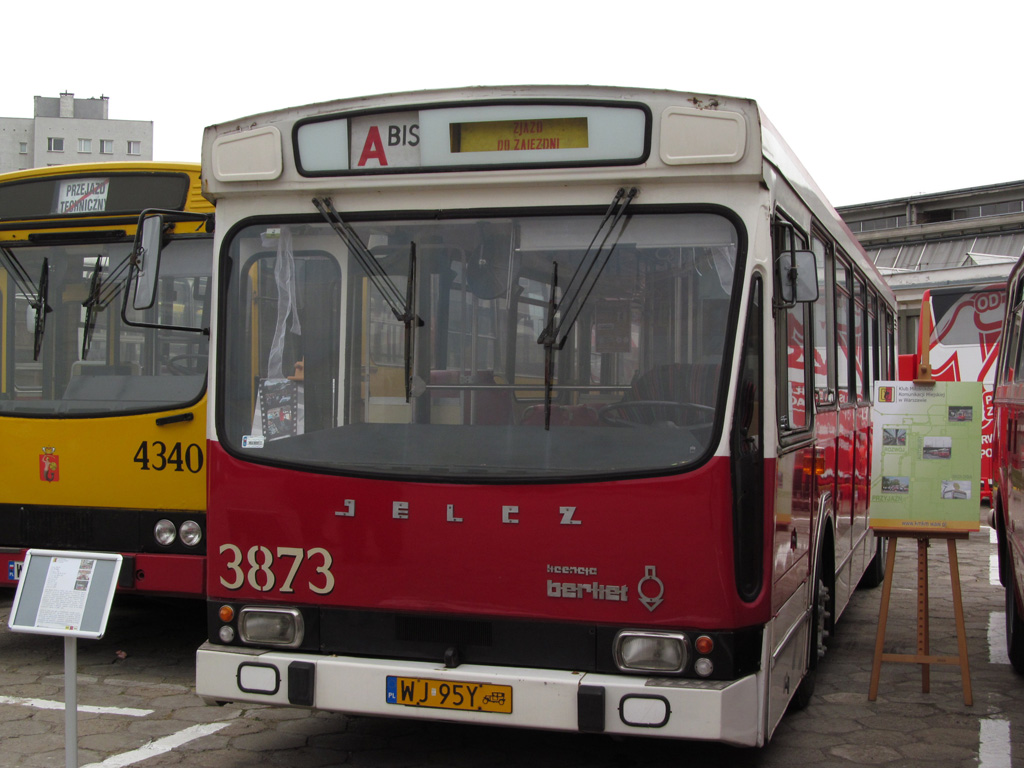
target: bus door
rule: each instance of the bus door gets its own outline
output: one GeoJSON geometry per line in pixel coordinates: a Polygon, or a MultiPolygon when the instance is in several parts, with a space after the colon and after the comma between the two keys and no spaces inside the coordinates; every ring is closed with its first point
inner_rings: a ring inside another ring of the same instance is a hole
{"type": "Polygon", "coordinates": [[[831,245],[820,237],[811,236],[811,248],[817,259],[819,296],[813,307],[813,368],[815,423],[815,454],[816,494],[814,498],[814,537],[819,538],[819,525],[829,507],[837,502],[838,441],[840,433],[840,413],[838,405],[836,366],[836,325],[834,313],[835,297],[831,290],[834,271],[834,255],[831,245]]]}
{"type": "Polygon", "coordinates": [[[837,576],[836,590],[847,590],[851,587],[842,579],[854,544],[855,529],[854,522],[856,461],[858,422],[857,393],[855,387],[854,356],[853,302],[851,292],[852,269],[838,257],[834,262],[835,272],[836,370],[837,375],[838,417],[836,440],[836,486],[834,503],[835,517],[835,560],[837,576]]]}
{"type": "MultiPolygon", "coordinates": [[[[856,418],[854,441],[854,477],[852,545],[856,545],[858,541],[869,533],[868,513],[870,492],[872,417],[870,402],[871,372],[868,348],[870,321],[868,296],[865,283],[860,277],[855,277],[853,301],[853,336],[854,360],[853,383],[855,388],[856,418]]],[[[866,561],[851,561],[850,589],[855,588],[858,577],[866,565],[866,561]]],[[[869,557],[873,550],[861,547],[855,550],[869,557]]]]}
{"type": "MultiPolygon", "coordinates": [[[[775,495],[775,531],[773,553],[773,611],[778,613],[784,604],[807,583],[811,569],[809,556],[814,535],[813,524],[816,501],[816,486],[820,479],[816,470],[823,454],[814,440],[815,419],[813,406],[807,395],[811,388],[815,352],[812,346],[812,304],[796,303],[776,310],[776,346],[781,356],[777,364],[778,377],[776,384],[780,442],[776,466],[775,495]]],[[[793,247],[803,246],[801,241],[794,242],[794,231],[786,224],[778,228],[776,251],[781,254],[793,247]]]]}

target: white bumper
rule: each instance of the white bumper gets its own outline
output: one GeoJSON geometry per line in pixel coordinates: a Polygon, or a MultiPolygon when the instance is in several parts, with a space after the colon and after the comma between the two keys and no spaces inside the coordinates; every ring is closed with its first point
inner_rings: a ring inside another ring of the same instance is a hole
{"type": "Polygon", "coordinates": [[[316,709],[364,715],[411,718],[564,731],[589,731],[615,734],[718,741],[743,746],[757,746],[764,741],[757,675],[753,675],[728,683],[463,664],[451,670],[440,664],[228,648],[207,643],[197,651],[196,692],[208,702],[241,702],[285,706],[311,706],[316,709]],[[512,686],[512,711],[507,714],[398,705],[387,701],[387,678],[391,676],[432,679],[453,683],[481,683],[512,686]]]}

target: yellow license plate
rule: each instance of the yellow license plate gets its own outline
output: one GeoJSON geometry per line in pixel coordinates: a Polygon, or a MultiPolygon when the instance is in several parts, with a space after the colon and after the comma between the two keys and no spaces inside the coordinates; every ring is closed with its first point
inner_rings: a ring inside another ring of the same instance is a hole
{"type": "Polygon", "coordinates": [[[460,681],[448,681],[420,678],[388,676],[386,680],[386,703],[408,706],[508,714],[512,714],[512,686],[460,681]]]}

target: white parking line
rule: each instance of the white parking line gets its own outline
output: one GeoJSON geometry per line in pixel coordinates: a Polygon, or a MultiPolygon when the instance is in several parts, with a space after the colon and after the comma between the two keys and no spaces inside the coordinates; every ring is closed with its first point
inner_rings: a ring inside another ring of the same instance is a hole
{"type": "Polygon", "coordinates": [[[111,756],[101,762],[88,764],[82,768],[125,768],[155,756],[169,752],[181,745],[214,733],[226,727],[230,723],[212,723],[195,725],[178,732],[146,744],[139,748],[126,753],[111,756]]]}
{"type": "MultiPolygon", "coordinates": [[[[990,554],[989,561],[989,581],[991,585],[1002,586],[999,577],[998,551],[994,551],[990,554]]],[[[997,535],[995,529],[990,528],[990,543],[994,544],[998,544],[997,535]]]]}
{"type": "MultiPolygon", "coordinates": [[[[61,701],[54,701],[21,697],[0,696],[0,704],[10,704],[48,710],[65,710],[65,703],[61,701]]],[[[138,709],[121,707],[105,707],[85,705],[79,705],[77,711],[98,714],[109,714],[142,717],[152,714],[153,710],[138,709]]]]}
{"type": "Polygon", "coordinates": [[[988,631],[989,663],[1010,665],[1010,661],[1006,649],[1005,612],[990,612],[988,631]]]}
{"type": "Polygon", "coordinates": [[[980,719],[978,763],[979,768],[1009,768],[1012,764],[1010,724],[1007,720],[996,719],[980,719]]]}

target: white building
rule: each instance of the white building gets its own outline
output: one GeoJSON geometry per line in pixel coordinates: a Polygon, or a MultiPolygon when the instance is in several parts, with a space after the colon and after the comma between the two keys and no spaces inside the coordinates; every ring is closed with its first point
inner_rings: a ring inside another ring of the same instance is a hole
{"type": "Polygon", "coordinates": [[[842,207],[838,211],[893,289],[899,302],[900,351],[910,353],[916,349],[922,295],[925,289],[960,288],[998,284],[1006,281],[1010,271],[1024,252],[1024,180],[842,207]]]}
{"type": "Polygon", "coordinates": [[[0,173],[42,166],[76,163],[133,160],[153,160],[153,121],[111,120],[108,116],[108,97],[90,98],[75,98],[73,93],[63,93],[58,97],[35,96],[34,101],[34,116],[30,118],[0,117],[0,173]]]}

